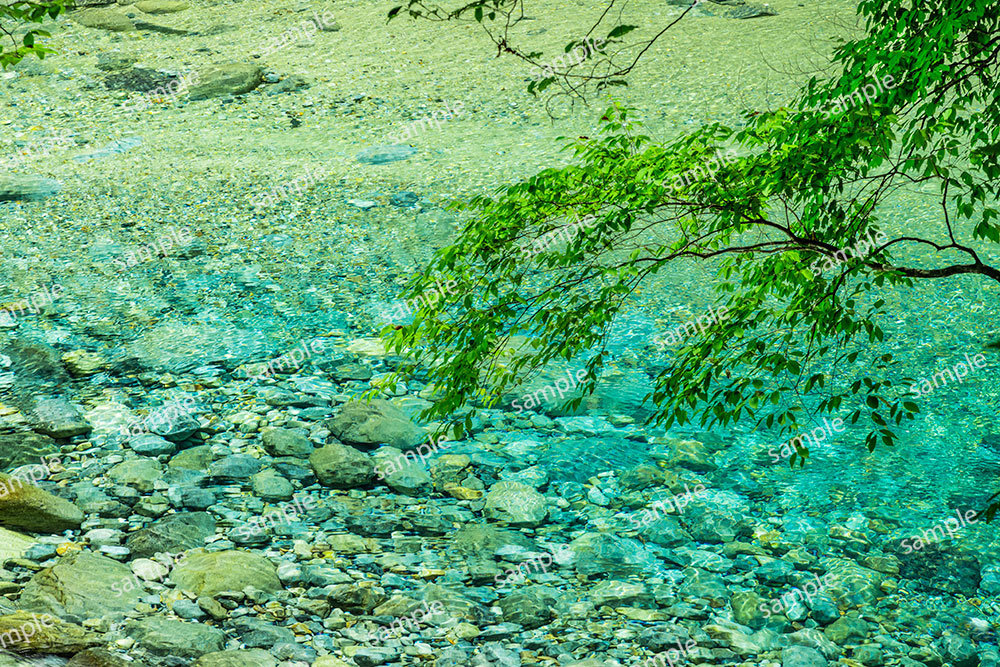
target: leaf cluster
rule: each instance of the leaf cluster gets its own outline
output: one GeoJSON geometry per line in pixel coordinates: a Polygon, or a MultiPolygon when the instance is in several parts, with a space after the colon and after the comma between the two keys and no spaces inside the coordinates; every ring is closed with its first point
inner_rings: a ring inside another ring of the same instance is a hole
{"type": "MultiPolygon", "coordinates": [[[[390,347],[411,357],[400,373],[424,372],[440,393],[425,418],[450,418],[467,406],[493,406],[510,390],[555,360],[582,359],[589,373],[584,389],[591,392],[613,360],[607,348],[610,326],[656,273],[690,261],[705,263],[716,272],[715,307],[726,306],[730,315],[704,335],[690,335],[653,380],[651,422],[665,426],[730,426],[741,420],[795,434],[815,415],[830,414],[863,426],[867,450],[897,442],[897,428],[920,410],[907,394],[910,378],[895,379],[897,359],[885,343],[886,292],[907,289],[917,280],[969,275],[1000,281],[1000,272],[985,259],[984,246],[1000,241],[996,195],[1000,182],[1000,7],[991,0],[869,0],[858,4],[866,34],[838,45],[833,54],[834,76],[809,80],[793,104],[774,111],[746,113],[742,129],[713,123],[666,144],[650,141],[629,110],[615,105],[603,115],[600,135],[566,142],[574,158],[570,166],[549,169],[458,206],[475,214],[454,244],[441,250],[407,288],[410,298],[444,280],[458,280],[460,298],[419,311],[411,325],[385,332],[390,347]],[[901,188],[932,183],[941,197],[939,221],[924,230],[880,218],[881,205],[901,188]],[[598,224],[568,235],[562,243],[526,258],[521,250],[533,239],[564,229],[588,215],[598,224]],[[859,95],[866,85],[891,73],[897,84],[872,98],[859,95]],[[877,235],[885,239],[860,258],[842,250],[877,235]],[[708,170],[712,156],[732,147],[739,159],[708,170]],[[829,113],[835,100],[852,100],[840,114],[829,113]]],[[[797,451],[790,462],[802,462],[809,451],[797,451]]]]}
{"type": "Polygon", "coordinates": [[[0,69],[5,69],[20,62],[23,58],[32,55],[42,58],[54,50],[37,41],[39,37],[50,37],[49,32],[32,24],[42,24],[46,18],[53,19],[71,6],[71,0],[16,0],[12,2],[0,3],[0,35],[2,39],[0,46],[0,69]]]}

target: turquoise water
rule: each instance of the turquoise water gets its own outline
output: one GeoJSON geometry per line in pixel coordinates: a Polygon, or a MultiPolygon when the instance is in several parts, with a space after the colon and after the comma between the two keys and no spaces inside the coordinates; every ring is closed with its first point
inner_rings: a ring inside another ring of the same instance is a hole
{"type": "MultiPolygon", "coordinates": [[[[582,367],[580,359],[554,365],[477,416],[471,434],[419,454],[433,427],[416,416],[436,398],[423,376],[411,377],[370,405],[356,401],[400,366],[376,339],[383,326],[409,320],[399,307],[406,279],[457,236],[467,218],[447,206],[569,160],[556,137],[593,135],[606,99],[566,106],[523,92],[530,75],[475,31],[414,23],[385,25],[386,6],[371,2],[334,7],[335,24],[256,59],[262,47],[317,9],[258,1],[182,7],[164,0],[54,22],[55,54],[0,75],[0,235],[0,470],[30,480],[0,479],[0,665],[464,666],[761,665],[771,666],[996,665],[999,573],[995,525],[950,521],[986,504],[1000,472],[995,285],[965,276],[879,293],[889,303],[884,348],[898,357],[893,377],[927,378],[981,353],[983,366],[920,397],[921,415],[901,427],[898,445],[866,451],[861,424],[828,434],[802,469],[771,457],[790,436],[740,423],[728,429],[652,428],[642,399],[672,352],[662,339],[715,302],[712,265],[677,264],[642,287],[610,331],[610,370],[576,414],[565,414],[553,400],[523,411],[510,402],[582,367]],[[199,71],[196,87],[221,66],[221,94],[160,97],[163,83],[199,71]],[[20,633],[33,615],[62,623],[57,632],[20,633]],[[163,29],[108,30],[110,16],[163,29]],[[41,457],[61,462],[35,480],[41,457]]],[[[750,21],[726,18],[723,3],[705,3],[621,93],[658,141],[715,121],[738,122],[740,108],[784,105],[831,36],[850,33],[850,2],[788,3],[750,21]]],[[[889,232],[933,232],[940,213],[935,192],[903,189],[878,211],[889,232]]],[[[524,21],[530,35],[559,44],[589,7],[578,3],[548,3],[524,21]]],[[[628,11],[673,17],[677,3],[643,3],[628,11]]],[[[860,365],[826,369],[838,381],[865,370],[860,365]]]]}

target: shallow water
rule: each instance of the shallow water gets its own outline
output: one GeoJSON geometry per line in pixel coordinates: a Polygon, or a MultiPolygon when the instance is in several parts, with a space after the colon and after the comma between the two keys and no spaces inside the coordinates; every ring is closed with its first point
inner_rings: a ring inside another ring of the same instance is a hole
{"type": "MultiPolygon", "coordinates": [[[[35,541],[24,563],[3,564],[0,612],[46,611],[101,633],[92,643],[151,664],[186,664],[206,653],[255,649],[264,652],[192,664],[395,665],[637,664],[689,635],[701,649],[684,655],[684,664],[801,665],[835,664],[892,665],[996,665],[997,530],[982,523],[964,526],[939,545],[906,554],[894,545],[982,503],[994,492],[1000,458],[996,351],[983,346],[995,338],[997,286],[969,279],[941,281],[883,294],[897,319],[883,324],[901,376],[925,378],[970,354],[985,353],[986,366],[928,396],[896,447],[865,451],[862,429],[850,427],[812,450],[808,466],[793,470],[767,455],[789,437],[740,424],[728,430],[648,429],[641,401],[662,358],[651,352],[651,343],[713,302],[711,267],[686,265],[656,276],[613,327],[609,343],[614,369],[579,415],[490,412],[450,453],[469,456],[468,470],[435,453],[429,477],[384,484],[324,482],[310,456],[334,439],[328,417],[396,366],[370,339],[386,324],[407,321],[394,315],[405,278],[456,235],[464,220],[445,206],[567,161],[556,137],[591,135],[607,99],[572,105],[524,93],[530,74],[512,58],[494,58],[495,49],[474,27],[383,20],[389,5],[360,1],[332,7],[341,28],[255,58],[266,43],[322,7],[254,1],[200,5],[143,19],[192,35],[105,31],[61,17],[53,29],[56,54],[0,75],[0,153],[14,157],[2,177],[43,178],[35,196],[0,203],[0,307],[58,285],[63,290],[40,314],[27,312],[0,326],[0,423],[5,471],[20,466],[34,398],[54,394],[76,404],[93,430],[55,438],[67,469],[40,484],[84,509],[83,524],[65,531],[12,524],[35,541]],[[183,578],[148,582],[138,607],[103,610],[82,601],[73,611],[37,602],[37,571],[81,550],[114,560],[81,597],[98,599],[140,550],[127,537],[174,514],[211,513],[214,527],[188,545],[162,540],[163,551],[249,551],[271,564],[215,565],[217,572],[275,568],[280,585],[264,594],[193,593],[183,578]],[[231,62],[260,64],[273,79],[249,93],[208,99],[157,98],[137,112],[121,109],[139,94],[105,88],[105,59],[122,55],[171,75],[231,62]],[[508,525],[482,506],[493,485],[512,479],[544,495],[546,520],[516,524],[519,537],[461,533],[463,528],[508,525]],[[389,599],[447,599],[449,619],[385,646],[352,636],[350,629],[411,613],[389,599]],[[774,625],[741,607],[739,595],[753,592],[763,604],[827,571],[836,575],[829,609],[800,604],[774,625]],[[197,434],[137,445],[121,430],[186,397],[196,397],[197,434]],[[284,484],[323,506],[257,539],[240,542],[231,530],[289,499],[284,484]],[[492,571],[571,543],[576,560],[530,576],[532,585],[496,586],[492,571]],[[629,517],[699,481],[707,494],[646,532],[631,530],[629,517]],[[317,340],[323,351],[258,381],[249,370],[317,340]],[[267,428],[288,429],[307,441],[304,452],[292,435],[281,452],[263,435],[267,428]],[[158,634],[183,637],[186,650],[145,627],[153,617],[185,623],[158,634]],[[675,439],[697,441],[697,464],[678,464],[675,439]],[[413,124],[457,103],[465,106],[438,124],[413,124]],[[255,636],[236,621],[251,616],[270,626],[255,636]],[[407,149],[389,146],[408,127],[407,149]]],[[[780,107],[821,61],[836,37],[851,34],[851,3],[778,1],[778,15],[745,21],[724,18],[722,8],[704,3],[615,95],[636,110],[651,136],[664,140],[709,122],[737,123],[741,109],[780,107]]],[[[593,9],[585,2],[556,2],[532,9],[523,32],[549,50],[571,36],[593,9]]],[[[938,217],[936,194],[913,190],[882,205],[888,229],[932,229],[938,217]]],[[[411,380],[392,400],[410,418],[428,404],[422,383],[411,380]]],[[[681,11],[670,3],[642,2],[627,11],[660,20],[681,11]]],[[[330,465],[339,474],[370,464],[351,458],[330,465]]]]}

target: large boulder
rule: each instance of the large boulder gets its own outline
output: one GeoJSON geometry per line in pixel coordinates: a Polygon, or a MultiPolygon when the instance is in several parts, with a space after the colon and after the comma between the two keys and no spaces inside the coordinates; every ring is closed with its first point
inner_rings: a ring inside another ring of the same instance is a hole
{"type": "Polygon", "coordinates": [[[259,66],[248,64],[236,63],[216,66],[199,72],[198,83],[189,89],[189,99],[194,100],[200,100],[228,95],[235,95],[247,93],[258,87],[263,79],[263,71],[259,66]]]}
{"type": "Polygon", "coordinates": [[[533,488],[518,482],[505,481],[496,483],[489,491],[484,509],[484,515],[489,519],[504,521],[513,526],[536,527],[542,524],[548,516],[548,508],[546,498],[533,488]]]}
{"type": "Polygon", "coordinates": [[[638,533],[645,542],[668,548],[672,548],[685,544],[691,544],[692,536],[682,528],[679,522],[672,516],[662,516],[642,526],[638,533]]]}
{"type": "Polygon", "coordinates": [[[180,403],[173,403],[160,407],[153,411],[145,418],[144,422],[152,433],[172,442],[181,442],[191,437],[201,426],[197,416],[191,412],[188,407],[180,403]]]}
{"type": "MultiPolygon", "coordinates": [[[[70,379],[60,358],[60,352],[51,346],[44,343],[19,337],[15,337],[3,347],[3,354],[11,359],[11,368],[22,381],[26,381],[31,385],[58,387],[66,386],[70,379]]],[[[0,177],[0,201],[13,200],[39,200],[57,193],[61,190],[61,184],[53,179],[37,176],[0,177]]],[[[10,316],[0,312],[0,324],[8,322],[10,316]]]]}
{"type": "Polygon", "coordinates": [[[9,640],[11,650],[19,653],[30,652],[61,654],[73,654],[101,643],[99,636],[76,624],[65,622],[48,614],[37,614],[24,611],[19,611],[13,614],[0,616],[0,641],[5,649],[9,640]]]}
{"type": "Polygon", "coordinates": [[[530,586],[517,591],[497,601],[497,605],[502,609],[504,622],[515,623],[527,629],[534,629],[545,625],[555,617],[554,607],[558,601],[554,590],[541,586],[530,586]]]}
{"type": "Polygon", "coordinates": [[[886,578],[883,574],[863,567],[850,560],[835,558],[825,558],[819,561],[819,565],[828,571],[823,580],[828,582],[825,593],[840,609],[859,608],[874,604],[880,594],[882,581],[886,578]]]}
{"type": "Polygon", "coordinates": [[[425,497],[433,490],[433,482],[425,467],[410,465],[395,471],[388,475],[385,480],[386,485],[396,493],[413,497],[425,497]]]}
{"type": "Polygon", "coordinates": [[[404,451],[414,449],[425,437],[425,431],[412,422],[403,411],[385,399],[374,399],[369,402],[363,401],[354,401],[343,405],[334,417],[323,423],[339,441],[352,445],[367,448],[385,444],[404,451]]]}
{"type": "Polygon", "coordinates": [[[36,431],[54,438],[68,438],[73,436],[86,434],[92,430],[91,426],[83,417],[78,408],[63,397],[36,397],[33,402],[32,412],[36,431]]]}
{"type": "Polygon", "coordinates": [[[107,473],[108,477],[121,484],[133,486],[139,491],[148,492],[153,490],[155,482],[161,479],[163,475],[162,467],[156,460],[145,458],[136,458],[123,461],[112,467],[107,473]]]}
{"type": "Polygon", "coordinates": [[[180,468],[198,471],[205,471],[215,459],[216,455],[214,454],[210,445],[199,445],[182,451],[172,456],[168,464],[169,468],[180,468]]]}
{"type": "Polygon", "coordinates": [[[307,437],[296,431],[290,429],[276,428],[267,428],[262,431],[262,443],[265,450],[273,456],[288,456],[300,458],[307,458],[315,449],[307,437]]]}
{"type": "Polygon", "coordinates": [[[126,544],[134,557],[150,557],[158,552],[176,553],[203,546],[205,538],[215,534],[216,523],[212,515],[206,512],[183,512],[169,515],[129,535],[126,544]]]}
{"type": "Polygon", "coordinates": [[[143,434],[130,438],[128,443],[132,450],[138,454],[144,456],[155,457],[163,455],[171,455],[175,453],[177,449],[177,445],[159,436],[151,434],[143,434]]]}
{"type": "Polygon", "coordinates": [[[733,594],[731,600],[731,605],[735,622],[756,630],[764,626],[771,612],[767,611],[766,616],[760,607],[766,602],[755,591],[740,591],[733,594]]]}
{"type": "Polygon", "coordinates": [[[188,623],[156,616],[152,616],[127,623],[125,629],[127,636],[134,639],[149,652],[163,656],[177,656],[185,658],[197,658],[209,653],[221,651],[225,644],[225,634],[222,630],[200,623],[188,623]]]}
{"type": "Polygon", "coordinates": [[[724,579],[715,573],[693,567],[689,567],[684,570],[684,580],[678,590],[683,595],[702,598],[720,600],[727,600],[731,595],[724,579]]]}
{"type": "Polygon", "coordinates": [[[136,8],[145,13],[150,14],[166,14],[178,12],[188,9],[190,5],[182,0],[141,0],[135,4],[136,8]]]}
{"type": "Polygon", "coordinates": [[[133,21],[128,17],[127,12],[118,7],[96,7],[69,12],[69,18],[83,26],[117,32],[135,31],[136,27],[133,21]]]}
{"type": "Polygon", "coordinates": [[[133,580],[133,573],[128,566],[104,556],[90,552],[75,552],[62,558],[54,565],[37,572],[25,586],[19,601],[20,607],[25,610],[62,616],[73,615],[83,618],[100,618],[108,614],[132,610],[144,591],[137,587],[123,592],[122,583],[133,580]],[[119,596],[111,591],[122,591],[119,596]]]}
{"type": "Polygon", "coordinates": [[[268,502],[285,501],[292,498],[294,491],[294,486],[289,480],[272,469],[268,468],[254,475],[250,479],[254,495],[268,502]]]}
{"type": "Polygon", "coordinates": [[[45,533],[56,533],[79,527],[84,519],[84,514],[72,503],[19,478],[0,473],[0,525],[45,533]]]}
{"type": "Polygon", "coordinates": [[[273,592],[282,588],[276,572],[276,568],[268,559],[250,552],[231,550],[214,552],[195,551],[188,554],[184,560],[177,565],[170,575],[170,579],[179,589],[192,592],[200,596],[211,596],[224,591],[241,591],[248,586],[268,592],[273,592]]]}
{"type": "Polygon", "coordinates": [[[334,488],[347,489],[370,485],[376,479],[375,466],[370,457],[355,449],[339,443],[330,443],[312,453],[309,458],[310,464],[317,478],[321,484],[334,488]]]}

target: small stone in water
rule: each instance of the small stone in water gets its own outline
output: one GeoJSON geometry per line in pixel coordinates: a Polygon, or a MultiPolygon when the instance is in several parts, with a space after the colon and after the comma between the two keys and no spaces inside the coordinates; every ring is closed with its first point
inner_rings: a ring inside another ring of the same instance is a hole
{"type": "Polygon", "coordinates": [[[385,146],[370,147],[359,152],[356,158],[359,162],[378,165],[407,159],[417,152],[417,149],[408,145],[391,145],[385,146]]]}

